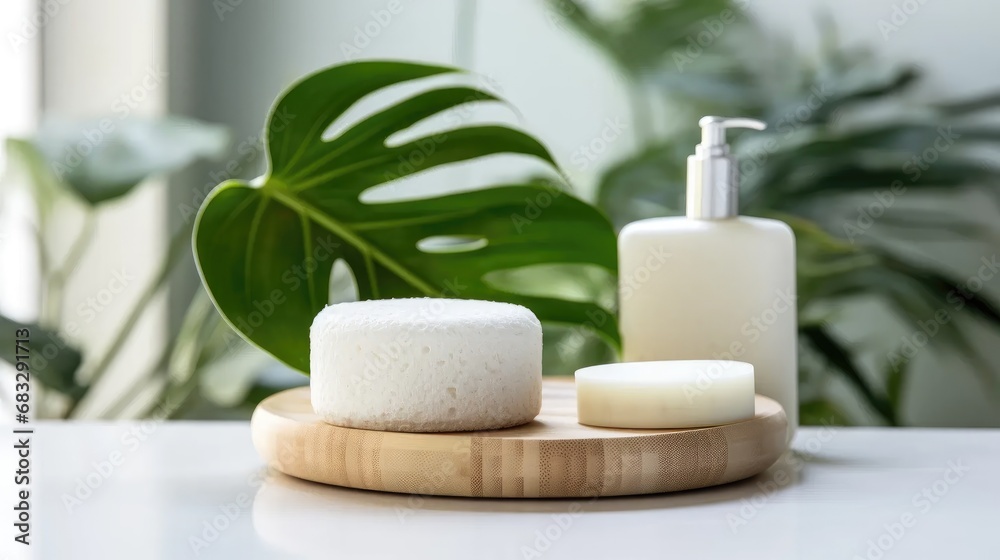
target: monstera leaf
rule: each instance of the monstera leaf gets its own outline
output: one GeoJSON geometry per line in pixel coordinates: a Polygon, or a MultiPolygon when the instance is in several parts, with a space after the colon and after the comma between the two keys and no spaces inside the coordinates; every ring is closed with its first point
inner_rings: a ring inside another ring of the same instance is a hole
{"type": "Polygon", "coordinates": [[[449,68],[398,62],[366,62],[336,66],[306,77],[284,93],[271,110],[266,129],[268,171],[253,182],[228,181],[215,188],[200,209],[194,235],[196,259],[203,282],[226,320],[250,341],[297,370],[308,371],[308,329],[314,316],[328,303],[333,263],[344,261],[353,273],[360,299],[425,296],[496,300],[526,305],[542,320],[594,329],[615,345],[619,339],[614,317],[594,303],[518,293],[488,281],[488,273],[556,263],[592,265],[614,272],[616,265],[615,235],[609,222],[598,210],[570,195],[541,184],[504,185],[423,199],[376,203],[362,201],[360,194],[373,187],[439,166],[497,154],[524,154],[556,166],[547,150],[530,135],[502,126],[466,126],[396,145],[389,138],[433,116],[469,103],[498,102],[492,94],[470,87],[436,87],[383,109],[329,139],[324,131],[359,100],[388,86],[457,71],[449,68]]]}

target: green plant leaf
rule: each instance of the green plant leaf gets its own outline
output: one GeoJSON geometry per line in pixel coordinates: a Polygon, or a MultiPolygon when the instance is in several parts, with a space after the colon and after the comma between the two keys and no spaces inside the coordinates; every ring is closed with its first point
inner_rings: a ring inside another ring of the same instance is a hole
{"type": "Polygon", "coordinates": [[[565,22],[572,26],[575,31],[596,45],[618,65],[624,65],[628,62],[619,52],[616,38],[613,31],[590,12],[585,5],[575,0],[546,0],[554,22],[559,23],[565,22]]]}
{"type": "Polygon", "coordinates": [[[863,374],[855,364],[851,353],[822,326],[809,325],[799,329],[800,334],[807,344],[827,360],[829,364],[841,372],[871,407],[887,422],[891,425],[897,425],[896,412],[888,398],[880,394],[868,383],[863,374]]]}
{"type": "Polygon", "coordinates": [[[14,138],[7,138],[5,142],[5,153],[7,157],[7,167],[5,171],[5,179],[21,181],[30,186],[32,198],[38,212],[39,224],[45,226],[53,212],[55,201],[59,195],[64,191],[64,187],[54,175],[47,161],[32,141],[14,138]]]}
{"type": "Polygon", "coordinates": [[[886,392],[890,402],[897,413],[901,411],[906,384],[909,378],[910,362],[899,364],[893,364],[890,362],[885,366],[886,392]]]}
{"type": "Polygon", "coordinates": [[[77,382],[75,376],[82,360],[80,352],[66,343],[59,335],[36,324],[25,324],[0,315],[0,330],[6,343],[0,347],[0,358],[12,365],[16,365],[19,356],[27,355],[30,375],[35,380],[40,381],[47,387],[68,396],[80,397],[86,389],[77,382]],[[16,339],[24,338],[19,332],[28,330],[27,352],[20,352],[15,344],[16,339]]]}
{"type": "Polygon", "coordinates": [[[857,286],[843,280],[852,278],[859,270],[863,270],[878,262],[878,257],[865,247],[852,245],[832,236],[813,223],[800,217],[770,212],[763,216],[783,221],[791,227],[796,237],[797,284],[800,308],[804,309],[809,304],[826,298],[839,297],[857,292],[857,286]]]}
{"type": "Polygon", "coordinates": [[[912,241],[919,240],[942,241],[949,239],[979,241],[991,239],[995,234],[992,228],[975,220],[966,214],[946,211],[936,208],[932,210],[923,210],[916,208],[907,208],[905,212],[887,212],[878,220],[877,227],[888,234],[887,238],[898,229],[898,238],[912,241]]]}
{"type": "Polygon", "coordinates": [[[887,268],[897,273],[902,277],[909,278],[916,285],[923,289],[935,299],[941,303],[941,308],[950,311],[955,310],[960,307],[981,319],[1000,327],[1000,309],[982,294],[969,289],[966,282],[961,282],[933,269],[909,263],[884,251],[882,257],[887,268]],[[965,305],[959,305],[960,299],[965,305]]]}
{"type": "Polygon", "coordinates": [[[991,110],[1000,106],[1000,93],[991,92],[979,97],[965,99],[958,101],[952,101],[938,104],[936,108],[946,115],[953,116],[965,115],[982,111],[991,110]]]}
{"type": "MultiPolygon", "coordinates": [[[[628,80],[676,99],[684,98],[704,114],[722,111],[733,111],[734,106],[759,105],[762,99],[756,97],[760,90],[751,86],[749,76],[741,62],[720,47],[733,36],[754,32],[746,25],[749,20],[744,12],[728,0],[653,0],[624,4],[621,16],[610,20],[598,17],[582,2],[574,0],[548,0],[549,11],[598,48],[628,80]]],[[[643,92],[633,91],[631,97],[638,131],[642,129],[648,116],[643,92]]]]}
{"type": "Polygon", "coordinates": [[[805,425],[826,425],[849,426],[853,424],[849,417],[834,403],[825,399],[818,399],[801,403],[799,409],[799,414],[800,424],[805,425]]]}
{"type": "MultiPolygon", "coordinates": [[[[826,123],[844,109],[871,100],[876,100],[905,91],[919,79],[920,75],[916,69],[907,67],[898,69],[889,76],[867,76],[859,83],[852,83],[842,77],[836,83],[838,89],[822,98],[822,102],[817,109],[809,111],[807,118],[801,120],[801,123],[826,123]]],[[[774,109],[772,114],[768,115],[768,122],[781,123],[781,119],[801,107],[810,107],[810,96],[816,97],[814,91],[823,91],[825,81],[821,80],[793,102],[774,109]]]]}
{"type": "Polygon", "coordinates": [[[229,135],[224,127],[178,117],[155,119],[128,116],[128,118],[107,117],[96,121],[72,122],[49,120],[44,123],[33,142],[44,157],[53,174],[91,204],[98,204],[120,197],[151,176],[179,170],[201,158],[216,158],[223,155],[229,142],[229,135]]]}
{"type": "MultiPolygon", "coordinates": [[[[723,11],[729,11],[733,19],[737,18],[738,11],[731,4],[729,0],[650,0],[645,2],[637,3],[626,17],[617,35],[617,43],[621,58],[634,67],[641,68],[662,63],[672,52],[700,46],[698,41],[710,35],[713,41],[725,31],[727,24],[719,18],[723,11]]],[[[698,58],[687,53],[688,58],[698,58]]]]}
{"type": "Polygon", "coordinates": [[[420,93],[361,120],[333,138],[324,139],[324,131],[357,101],[388,86],[452,72],[450,68],[395,62],[357,62],[325,69],[302,80],[285,92],[272,109],[267,128],[268,172],[251,184],[235,181],[223,183],[211,193],[198,214],[193,242],[200,274],[212,298],[228,322],[253,343],[295,369],[308,371],[308,329],[315,315],[328,303],[332,265],[340,259],[352,270],[360,299],[437,296],[504,301],[527,306],[543,321],[587,326],[617,345],[619,335],[613,315],[593,303],[520,294],[493,286],[483,278],[490,272],[556,263],[595,265],[616,272],[616,239],[611,225],[598,210],[564,192],[538,184],[508,185],[402,202],[363,203],[359,195],[372,187],[438,166],[503,153],[528,155],[555,166],[547,150],[529,135],[503,126],[466,126],[393,146],[386,140],[431,116],[469,103],[497,101],[491,94],[469,87],[442,87],[420,93]],[[400,167],[401,158],[412,165],[400,167]]]}
{"type": "Polygon", "coordinates": [[[674,51],[687,48],[692,44],[697,47],[698,33],[722,33],[727,25],[720,20],[720,15],[723,11],[730,10],[725,19],[736,18],[739,12],[728,0],[652,0],[632,4],[620,21],[610,22],[602,21],[593,14],[584,3],[576,0],[548,0],[549,9],[560,17],[577,32],[594,43],[618,65],[637,76],[642,70],[668,62],[673,65],[668,56],[674,51]]]}
{"type": "Polygon", "coordinates": [[[941,347],[949,347],[974,367],[970,369],[991,392],[996,390],[997,380],[991,373],[993,365],[973,343],[960,315],[966,315],[977,318],[995,328],[1000,328],[1000,309],[983,294],[971,289],[967,283],[950,278],[947,274],[922,266],[915,265],[884,251],[880,253],[882,264],[869,270],[869,284],[872,290],[883,295],[902,318],[916,329],[928,324],[936,326],[937,330],[928,336],[930,342],[941,347]]]}
{"type": "Polygon", "coordinates": [[[620,229],[630,222],[640,219],[676,214],[683,209],[684,191],[684,157],[678,153],[679,144],[674,143],[666,145],[653,145],[644,151],[617,164],[604,173],[597,188],[597,204],[608,213],[616,228],[620,229]]]}
{"type": "MultiPolygon", "coordinates": [[[[984,217],[982,225],[953,203],[970,194],[985,194],[1000,202],[998,165],[983,154],[1000,140],[1000,128],[979,117],[1000,106],[1000,93],[986,92],[980,97],[935,104],[916,104],[906,97],[924,76],[917,66],[885,67],[871,48],[840,45],[830,19],[823,20],[819,57],[798,57],[790,39],[772,34],[749,17],[745,24],[732,26],[704,48],[690,65],[650,64],[673,53],[692,12],[689,0],[652,1],[627,5],[615,16],[596,18],[581,10],[566,12],[567,20],[615,63],[617,72],[630,78],[625,84],[630,98],[654,97],[667,110],[644,113],[646,127],[660,133],[640,138],[636,154],[603,170],[596,200],[618,227],[637,219],[679,213],[683,196],[684,157],[692,151],[697,138],[684,123],[693,123],[704,114],[735,114],[762,119],[772,125],[768,131],[732,137],[733,151],[741,158],[740,214],[773,217],[786,221],[796,233],[800,332],[804,350],[831,364],[822,374],[846,379],[866,404],[888,420],[899,421],[899,403],[906,384],[902,373],[886,374],[886,393],[879,392],[859,372],[854,348],[846,347],[824,330],[823,322],[836,319],[847,303],[861,301],[910,326],[909,338],[942,311],[954,316],[933,335],[933,346],[959,355],[988,390],[996,392],[994,370],[970,327],[987,325],[993,333],[1000,329],[998,306],[985,294],[968,291],[962,275],[934,262],[902,260],[925,251],[924,241],[969,241],[988,246],[996,245],[996,230],[984,217]],[[844,225],[856,223],[858,212],[894,186],[906,188],[906,201],[889,208],[863,236],[852,236],[844,225]]],[[[813,410],[827,412],[830,402],[805,399],[813,410]]],[[[888,355],[898,354],[899,341],[878,349],[888,355]]]]}

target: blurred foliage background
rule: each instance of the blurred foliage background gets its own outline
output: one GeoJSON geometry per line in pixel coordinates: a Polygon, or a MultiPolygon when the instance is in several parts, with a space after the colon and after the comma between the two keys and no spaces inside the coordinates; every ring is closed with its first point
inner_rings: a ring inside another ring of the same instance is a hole
{"type": "MultiPolygon", "coordinates": [[[[168,288],[168,280],[183,260],[190,259],[191,223],[187,223],[172,234],[155,273],[112,332],[106,349],[76,347],[75,335],[86,326],[87,314],[68,321],[64,296],[78,276],[80,261],[87,252],[104,250],[95,243],[95,230],[106,205],[125,197],[152,178],[168,176],[203,158],[221,158],[228,150],[229,134],[224,127],[181,117],[150,119],[134,117],[106,127],[110,120],[80,121],[49,120],[33,138],[6,140],[7,165],[4,186],[27,185],[35,206],[35,228],[42,296],[38,321],[28,325],[0,315],[0,327],[6,332],[30,328],[36,415],[43,417],[78,418],[78,407],[104,378],[142,317],[168,288]],[[82,215],[81,226],[68,250],[60,247],[54,231],[73,215],[82,215]],[[100,142],[91,139],[103,128],[100,142]]],[[[180,330],[164,348],[151,369],[138,375],[134,382],[119,388],[97,417],[143,416],[217,418],[248,416],[256,402],[274,390],[262,390],[254,384],[272,361],[246,343],[224,323],[204,292],[198,292],[190,303],[180,330]]],[[[0,359],[14,364],[13,347],[1,350],[0,359]]],[[[156,186],[167,189],[165,181],[156,186]]]]}
{"type": "Polygon", "coordinates": [[[639,151],[602,171],[595,203],[606,211],[618,228],[636,219],[683,214],[686,157],[699,137],[696,120],[703,115],[750,116],[769,123],[768,131],[734,134],[733,148],[741,159],[741,213],[780,219],[790,224],[797,236],[800,343],[800,397],[804,424],[826,421],[900,424],[910,359],[925,343],[971,362],[984,391],[997,398],[994,370],[968,332],[975,322],[1000,329],[998,306],[980,293],[982,282],[963,276],[920,252],[921,243],[929,239],[997,246],[998,224],[977,222],[961,212],[949,211],[949,201],[977,191],[1000,201],[999,172],[979,151],[1000,141],[1000,128],[982,124],[981,114],[1000,105],[1000,94],[929,104],[914,103],[906,97],[923,77],[915,66],[889,67],[867,48],[842,48],[831,20],[819,16],[820,55],[814,59],[801,57],[789,42],[766,32],[739,7],[747,3],[722,0],[652,0],[634,3],[616,17],[601,19],[576,0],[550,0],[551,8],[613,64],[628,86],[639,151]],[[859,303],[897,320],[906,334],[897,345],[863,349],[884,359],[866,366],[836,332],[841,309],[859,303]],[[842,407],[844,399],[861,401],[867,414],[852,414],[842,407]],[[847,386],[849,393],[832,389],[837,383],[847,386]]]}
{"type": "MultiPolygon", "coordinates": [[[[982,155],[1000,140],[1000,129],[981,116],[1000,105],[1000,94],[930,103],[918,102],[910,95],[924,77],[916,66],[889,66],[869,49],[843,47],[830,20],[818,17],[819,56],[804,56],[783,38],[767,33],[740,8],[747,2],[716,0],[650,0],[625,3],[614,15],[596,14],[576,0],[546,0],[549,11],[611,64],[627,88],[637,150],[602,169],[593,200],[618,227],[637,219],[683,213],[685,162],[698,138],[697,119],[709,114],[760,118],[771,125],[765,133],[733,134],[733,149],[741,156],[742,212],[788,221],[797,235],[799,267],[800,389],[803,422],[903,424],[911,359],[925,345],[969,363],[984,393],[1000,400],[994,369],[972,331],[983,328],[1000,331],[1000,313],[975,278],[935,260],[922,247],[927,240],[996,249],[999,224],[978,221],[955,209],[954,200],[977,195],[997,204],[999,168],[982,155]],[[844,336],[845,310],[863,307],[873,317],[888,318],[900,335],[859,341],[844,336]]],[[[147,177],[173,173],[199,158],[219,156],[225,143],[223,130],[200,122],[166,120],[122,128],[103,154],[60,174],[56,168],[86,123],[43,129],[36,138],[8,141],[9,174],[30,185],[38,216],[44,300],[37,330],[64,347],[44,377],[43,416],[70,417],[101,376],[180,258],[188,258],[190,230],[175,231],[162,268],[114,333],[110,351],[99,355],[74,347],[57,310],[80,254],[88,249],[95,217],[104,202],[126,196],[147,177]],[[46,256],[46,224],[68,205],[86,216],[77,244],[60,263],[46,256]]],[[[101,417],[152,415],[189,418],[246,418],[258,400],[289,383],[304,383],[243,342],[220,318],[205,294],[197,292],[180,327],[152,369],[118,395],[101,417]]],[[[579,367],[616,359],[609,346],[584,330],[552,326],[545,330],[545,371],[551,375],[569,374],[579,367]]],[[[614,306],[614,278],[592,271],[554,269],[546,273],[549,290],[614,306]]],[[[19,324],[0,317],[7,329],[19,324]]]]}

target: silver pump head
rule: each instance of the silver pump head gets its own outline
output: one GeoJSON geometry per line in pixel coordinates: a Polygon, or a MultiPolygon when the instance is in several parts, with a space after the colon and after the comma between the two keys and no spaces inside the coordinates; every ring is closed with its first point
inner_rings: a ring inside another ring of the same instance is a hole
{"type": "Polygon", "coordinates": [[[726,128],[747,128],[757,130],[764,130],[767,124],[758,120],[746,118],[729,118],[714,116],[705,116],[698,122],[702,130],[702,141],[696,147],[695,154],[688,157],[687,164],[687,189],[686,214],[689,219],[723,219],[736,217],[738,213],[739,178],[737,160],[730,154],[729,146],[726,142],[726,128]]]}

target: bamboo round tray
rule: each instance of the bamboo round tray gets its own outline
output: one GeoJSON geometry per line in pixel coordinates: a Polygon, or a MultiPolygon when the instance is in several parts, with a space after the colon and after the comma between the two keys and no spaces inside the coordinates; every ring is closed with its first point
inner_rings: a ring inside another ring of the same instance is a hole
{"type": "Polygon", "coordinates": [[[427,433],[398,433],[339,427],[323,422],[311,409],[308,387],[290,389],[268,397],[257,406],[251,421],[253,443],[265,462],[280,472],[311,481],[354,488],[412,494],[499,498],[562,498],[648,494],[692,489],[732,482],[758,474],[772,465],[786,448],[786,416],[779,403],[758,394],[755,419],[711,428],[672,430],[640,430],[591,427],[577,424],[575,390],[572,381],[548,380],[544,382],[542,411],[535,421],[519,427],[483,432],[427,433]]]}

